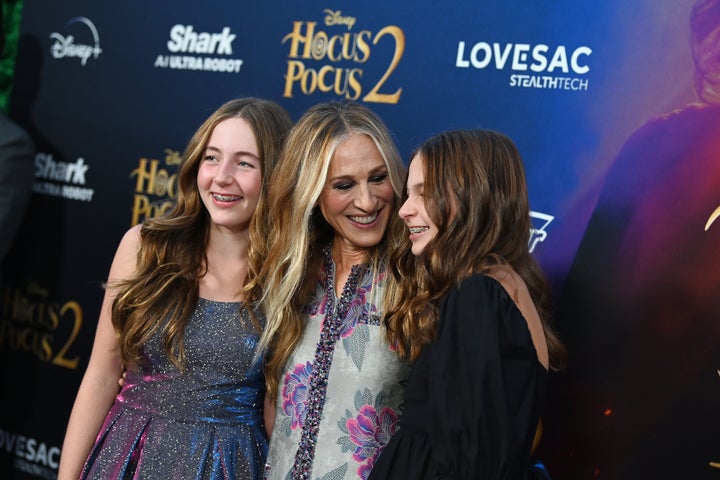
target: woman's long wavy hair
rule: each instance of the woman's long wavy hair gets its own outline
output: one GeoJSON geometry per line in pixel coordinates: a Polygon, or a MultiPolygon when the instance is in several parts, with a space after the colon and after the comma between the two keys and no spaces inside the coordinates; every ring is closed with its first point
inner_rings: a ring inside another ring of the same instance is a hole
{"type": "Polygon", "coordinates": [[[427,213],[438,228],[438,234],[426,246],[420,258],[412,255],[409,235],[404,235],[392,246],[390,270],[396,282],[389,284],[388,297],[389,305],[384,319],[390,342],[397,347],[400,356],[411,359],[416,359],[424,345],[430,342],[435,336],[441,298],[454,285],[474,273],[488,273],[499,266],[508,265],[516,271],[527,285],[542,322],[550,354],[551,366],[556,369],[564,364],[565,349],[550,326],[547,309],[548,287],[541,271],[528,249],[531,226],[528,195],[523,164],[517,148],[509,138],[499,133],[483,130],[457,130],[443,133],[429,139],[417,148],[412,157],[424,160],[424,202],[427,213]]]}
{"type": "Polygon", "coordinates": [[[264,354],[266,377],[269,398],[274,398],[281,374],[289,357],[300,340],[305,326],[305,318],[302,309],[309,302],[317,284],[321,267],[323,247],[332,241],[335,232],[325,220],[316,204],[324,187],[331,160],[338,146],[352,135],[367,135],[375,144],[386,165],[395,196],[388,226],[382,241],[368,252],[368,260],[377,273],[387,261],[387,239],[401,233],[404,228],[396,213],[399,208],[403,177],[403,166],[392,136],[380,118],[365,106],[350,102],[329,102],[313,106],[299,119],[286,140],[269,190],[268,221],[273,227],[265,234],[267,250],[263,256],[261,250],[255,250],[249,260],[250,268],[258,273],[248,286],[248,297],[261,305],[266,317],[266,325],[259,343],[258,355],[264,354]]]}
{"type": "Polygon", "coordinates": [[[262,172],[261,194],[251,224],[264,221],[263,216],[257,213],[264,211],[268,179],[274,167],[283,140],[292,125],[291,117],[282,107],[271,101],[251,97],[230,100],[209,116],[191,138],[184,153],[177,177],[177,198],[169,212],[162,217],[145,220],[141,228],[141,244],[138,252],[135,275],[110,286],[118,291],[112,305],[112,320],[116,333],[122,360],[129,369],[138,366],[142,359],[142,347],[159,328],[162,332],[165,350],[170,360],[182,370],[185,366],[183,339],[185,328],[199,296],[199,280],[207,271],[206,250],[209,238],[210,217],[200,197],[197,184],[197,172],[213,130],[221,122],[230,118],[240,117],[247,121],[254,133],[258,146],[262,172]]]}

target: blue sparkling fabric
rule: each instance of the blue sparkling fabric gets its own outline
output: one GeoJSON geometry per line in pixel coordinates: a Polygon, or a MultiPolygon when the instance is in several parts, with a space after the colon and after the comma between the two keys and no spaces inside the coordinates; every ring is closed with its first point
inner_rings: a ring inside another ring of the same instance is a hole
{"type": "Polygon", "coordinates": [[[130,372],[105,421],[87,461],[81,479],[261,479],[267,453],[268,443],[262,417],[264,382],[261,366],[252,362],[258,338],[243,304],[219,302],[200,299],[185,331],[186,372],[181,372],[171,364],[164,352],[161,335],[157,333],[144,348],[145,364],[139,372],[130,372]]]}

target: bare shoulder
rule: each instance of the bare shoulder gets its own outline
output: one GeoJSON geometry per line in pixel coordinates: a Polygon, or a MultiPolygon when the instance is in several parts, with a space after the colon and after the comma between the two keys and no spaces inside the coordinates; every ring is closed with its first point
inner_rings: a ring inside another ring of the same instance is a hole
{"type": "Polygon", "coordinates": [[[128,229],[123,236],[117,248],[110,272],[109,279],[123,279],[129,277],[135,270],[137,256],[141,242],[141,225],[137,225],[128,229]]]}
{"type": "Polygon", "coordinates": [[[126,231],[121,240],[120,244],[122,247],[125,243],[126,245],[135,247],[139,246],[141,239],[141,232],[142,226],[141,224],[137,224],[126,231]]]}
{"type": "Polygon", "coordinates": [[[141,243],[141,230],[142,226],[139,224],[132,227],[126,231],[121,240],[118,247],[118,253],[129,254],[136,255],[141,243]]]}

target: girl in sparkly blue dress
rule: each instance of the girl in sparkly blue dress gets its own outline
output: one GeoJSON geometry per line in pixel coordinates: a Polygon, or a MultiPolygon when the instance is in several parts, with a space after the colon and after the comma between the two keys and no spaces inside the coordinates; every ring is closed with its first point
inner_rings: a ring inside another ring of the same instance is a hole
{"type": "Polygon", "coordinates": [[[150,219],[126,232],[113,259],[90,361],[82,381],[68,425],[60,463],[59,479],[171,478],[176,479],[260,479],[266,458],[268,438],[263,422],[264,379],[261,364],[254,356],[261,329],[262,316],[249,311],[241,292],[248,273],[248,252],[258,240],[250,237],[250,222],[260,222],[267,182],[283,138],[291,126],[290,116],[277,103],[247,97],[225,103],[202,124],[189,143],[176,179],[177,202],[163,218],[150,219]],[[119,393],[116,384],[124,366],[128,374],[119,393]]]}

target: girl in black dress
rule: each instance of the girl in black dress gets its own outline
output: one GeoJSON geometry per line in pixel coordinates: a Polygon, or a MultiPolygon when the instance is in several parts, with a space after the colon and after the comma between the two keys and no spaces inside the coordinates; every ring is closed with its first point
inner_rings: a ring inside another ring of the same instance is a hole
{"type": "Polygon", "coordinates": [[[424,142],[414,153],[409,168],[405,203],[399,212],[409,230],[409,235],[399,241],[394,250],[392,272],[398,285],[390,292],[393,302],[385,317],[389,338],[400,356],[414,361],[406,389],[404,411],[399,428],[377,461],[369,479],[511,479],[548,478],[543,465],[530,459],[545,394],[548,369],[563,365],[565,350],[550,327],[545,309],[546,285],[542,273],[529,252],[530,215],[523,163],[513,142],[502,134],[480,130],[445,132],[424,142]]]}

